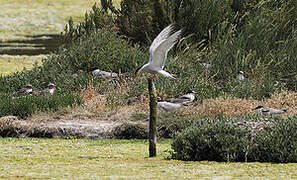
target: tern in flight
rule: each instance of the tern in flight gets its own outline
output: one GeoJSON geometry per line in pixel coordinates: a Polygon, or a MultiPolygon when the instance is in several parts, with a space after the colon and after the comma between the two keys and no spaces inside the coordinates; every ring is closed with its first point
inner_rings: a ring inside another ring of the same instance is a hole
{"type": "Polygon", "coordinates": [[[164,68],[167,57],[167,55],[169,51],[177,42],[181,34],[181,30],[178,31],[172,34],[171,33],[173,29],[173,24],[171,24],[161,31],[157,37],[156,37],[151,45],[149,50],[150,54],[150,58],[148,63],[137,69],[134,75],[134,78],[136,78],[137,74],[144,72],[152,73],[154,76],[150,78],[152,79],[156,78],[156,74],[160,74],[166,77],[174,78],[172,75],[164,70],[162,69],[164,68]]]}

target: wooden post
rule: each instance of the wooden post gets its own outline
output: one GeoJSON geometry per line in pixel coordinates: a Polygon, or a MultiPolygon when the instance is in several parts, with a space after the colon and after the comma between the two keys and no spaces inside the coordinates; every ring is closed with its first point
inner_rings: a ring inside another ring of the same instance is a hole
{"type": "Polygon", "coordinates": [[[155,86],[152,79],[148,78],[148,86],[150,101],[150,109],[149,128],[149,157],[155,157],[156,155],[156,147],[157,139],[156,135],[157,131],[156,125],[157,115],[157,99],[155,86]]]}

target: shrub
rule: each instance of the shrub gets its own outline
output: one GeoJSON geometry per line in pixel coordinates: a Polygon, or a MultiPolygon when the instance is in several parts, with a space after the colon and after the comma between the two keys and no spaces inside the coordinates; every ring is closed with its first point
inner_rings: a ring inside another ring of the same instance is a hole
{"type": "Polygon", "coordinates": [[[253,160],[251,161],[270,162],[284,163],[289,162],[297,162],[297,130],[296,132],[297,124],[297,116],[293,116],[295,117],[290,117],[286,119],[276,119],[274,123],[263,131],[260,131],[257,135],[254,140],[254,146],[251,148],[248,159],[253,160]]]}
{"type": "Polygon", "coordinates": [[[146,125],[140,124],[125,123],[121,125],[116,127],[114,131],[114,136],[119,139],[145,139],[148,137],[148,133],[146,125]]]}
{"type": "Polygon", "coordinates": [[[297,116],[285,119],[272,118],[275,121],[263,122],[262,117],[254,116],[248,116],[244,117],[239,117],[231,119],[227,119],[222,117],[218,117],[213,119],[202,119],[195,122],[188,128],[176,135],[172,144],[172,148],[174,151],[171,158],[183,160],[200,161],[204,160],[219,161],[252,161],[285,163],[290,162],[297,162],[297,135],[296,130],[297,116]],[[253,127],[252,125],[247,128],[239,126],[239,121],[243,124],[253,124],[257,123],[262,125],[262,128],[260,125],[253,127]]]}
{"type": "Polygon", "coordinates": [[[197,161],[207,160],[212,161],[243,161],[245,156],[245,150],[248,144],[248,140],[245,131],[243,131],[238,127],[234,126],[231,122],[221,117],[219,117],[212,119],[204,119],[197,121],[190,127],[175,136],[172,144],[172,148],[175,152],[171,157],[175,159],[197,161]]]}
{"type": "Polygon", "coordinates": [[[30,96],[13,99],[9,97],[1,97],[0,102],[0,117],[9,115],[18,116],[22,118],[25,118],[29,116],[38,111],[56,111],[63,107],[65,107],[75,105],[80,105],[82,102],[81,98],[77,95],[72,93],[70,94],[55,94],[51,96],[30,96]]]}

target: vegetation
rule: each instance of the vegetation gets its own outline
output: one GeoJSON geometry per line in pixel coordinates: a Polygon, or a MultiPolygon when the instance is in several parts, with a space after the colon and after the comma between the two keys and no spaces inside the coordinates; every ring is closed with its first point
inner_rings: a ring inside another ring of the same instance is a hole
{"type": "Polygon", "coordinates": [[[284,163],[291,162],[297,162],[297,147],[296,143],[297,137],[296,128],[297,116],[285,119],[272,118],[268,121],[258,117],[238,117],[231,119],[227,119],[223,117],[218,117],[210,119],[203,119],[194,121],[192,125],[188,128],[175,136],[172,145],[174,152],[172,156],[175,159],[197,161],[201,161],[205,160],[212,161],[247,161],[251,162],[255,161],[284,163]]]}
{"type": "Polygon", "coordinates": [[[148,141],[144,140],[96,140],[76,139],[70,138],[64,139],[10,138],[0,138],[1,149],[0,150],[0,159],[2,163],[0,165],[0,177],[5,179],[10,178],[20,178],[43,179],[48,178],[65,179],[76,177],[80,179],[100,178],[105,179],[115,178],[152,179],[179,179],[188,178],[192,179],[203,178],[234,178],[249,177],[273,179],[282,179],[280,178],[292,179],[296,178],[296,164],[289,163],[285,164],[257,163],[227,163],[209,162],[205,161],[201,162],[187,162],[172,160],[164,160],[170,155],[167,150],[170,146],[171,140],[162,140],[158,141],[158,156],[154,158],[148,158],[148,141]]]}
{"type": "Polygon", "coordinates": [[[50,96],[30,96],[17,98],[13,99],[10,97],[4,96],[0,97],[0,117],[9,115],[18,116],[22,118],[25,118],[39,111],[45,112],[46,111],[56,111],[63,107],[65,107],[77,105],[81,105],[82,101],[80,97],[76,94],[72,93],[69,93],[65,94],[57,94],[50,96]]]}
{"type": "MultiPolygon", "coordinates": [[[[113,110],[125,105],[129,98],[140,97],[147,93],[146,80],[143,75],[136,80],[132,80],[131,76],[134,71],[148,60],[148,46],[159,32],[170,23],[175,23],[177,29],[182,28],[184,36],[175,48],[170,52],[165,68],[177,76],[178,80],[170,80],[160,76],[156,81],[158,95],[162,98],[177,96],[190,89],[199,92],[198,102],[202,102],[207,99],[224,97],[262,100],[270,97],[274,94],[286,91],[297,92],[297,32],[296,27],[297,21],[296,0],[280,1],[266,0],[244,1],[206,1],[197,0],[181,1],[177,0],[159,1],[139,1],[123,0],[118,8],[114,7],[110,0],[101,0],[101,6],[94,5],[91,12],[86,13],[84,21],[75,26],[71,18],[64,33],[66,43],[58,52],[43,60],[43,66],[5,76],[0,77],[0,93],[1,97],[8,97],[29,82],[37,89],[41,89],[51,82],[56,84],[58,89],[55,95],[49,98],[39,97],[29,97],[12,100],[11,98],[2,98],[3,104],[0,111],[1,115],[11,114],[26,117],[37,111],[57,110],[61,107],[69,106],[82,102],[78,94],[88,86],[94,87],[97,94],[103,94],[106,99],[106,105],[113,110]],[[96,68],[117,73],[129,73],[130,77],[107,81],[92,77],[88,72],[96,68]],[[241,70],[245,72],[245,80],[241,81],[236,79],[237,72],[241,70]],[[204,67],[202,63],[209,63],[211,68],[204,67]]],[[[186,160],[247,161],[296,162],[296,117],[290,117],[284,120],[275,119],[261,131],[255,131],[235,125],[240,121],[249,122],[262,120],[256,116],[243,116],[228,118],[224,116],[210,116],[200,120],[196,117],[177,117],[180,115],[186,115],[191,116],[191,113],[179,112],[159,115],[165,120],[159,124],[159,129],[165,129],[163,136],[171,137],[174,132],[180,132],[175,138],[172,145],[174,152],[172,158],[186,160]]],[[[138,132],[142,138],[146,136],[143,126],[132,127],[130,123],[118,129],[118,138],[133,138],[138,132]]],[[[295,102],[283,102],[282,105],[294,105],[295,102]]]]}

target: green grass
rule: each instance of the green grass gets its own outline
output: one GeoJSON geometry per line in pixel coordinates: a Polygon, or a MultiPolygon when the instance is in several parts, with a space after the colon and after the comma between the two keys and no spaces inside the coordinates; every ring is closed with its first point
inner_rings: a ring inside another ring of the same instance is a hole
{"type": "Polygon", "coordinates": [[[245,179],[254,178],[277,179],[283,178],[288,179],[297,178],[296,164],[245,163],[227,163],[209,162],[205,161],[201,162],[188,162],[172,160],[165,160],[170,155],[168,151],[170,147],[171,140],[160,140],[157,145],[158,157],[154,158],[148,158],[148,141],[142,140],[97,140],[75,139],[34,139],[28,138],[24,139],[4,138],[0,138],[0,178],[48,178],[69,179],[74,177],[77,179],[93,179],[97,178],[108,179],[120,178],[121,179],[169,179],[184,178],[191,179],[204,178],[245,179]]]}
{"type": "Polygon", "coordinates": [[[39,65],[41,65],[41,59],[46,57],[45,55],[31,56],[15,56],[5,55],[1,55],[0,58],[0,74],[4,75],[8,75],[14,73],[12,72],[21,71],[25,68],[28,69],[32,69],[34,64],[36,63],[39,65]]]}
{"type": "MultiPolygon", "coordinates": [[[[24,35],[49,34],[60,34],[64,29],[70,17],[72,17],[75,23],[83,21],[85,12],[91,10],[91,8],[95,2],[100,3],[100,1],[92,0],[22,0],[24,1],[16,0],[7,1],[5,0],[0,0],[0,20],[1,24],[0,29],[0,42],[3,41],[19,39],[26,39],[24,35]]],[[[38,56],[20,56],[13,58],[13,56],[0,55],[0,74],[7,75],[17,71],[22,70],[24,66],[28,69],[32,68],[35,61],[40,64],[42,57],[38,56]]],[[[114,3],[118,8],[120,0],[114,0],[114,3]]]]}

